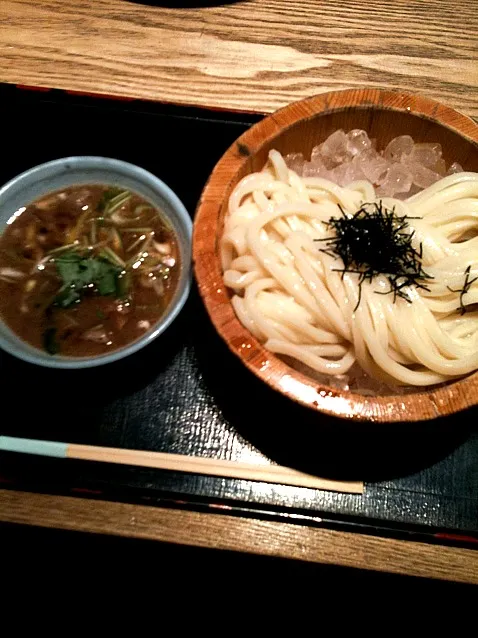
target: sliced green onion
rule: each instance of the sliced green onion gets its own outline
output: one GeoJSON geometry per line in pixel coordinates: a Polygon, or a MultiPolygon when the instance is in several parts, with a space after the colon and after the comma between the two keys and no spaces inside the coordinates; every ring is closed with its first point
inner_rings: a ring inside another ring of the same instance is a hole
{"type": "Polygon", "coordinates": [[[123,252],[124,247],[123,246],[123,242],[121,238],[120,234],[116,228],[113,227],[109,229],[109,231],[110,239],[113,245],[113,248],[116,253],[121,252],[123,252]]]}
{"type": "Polygon", "coordinates": [[[78,238],[82,229],[83,225],[86,221],[89,216],[90,216],[91,212],[88,207],[79,217],[75,226],[69,230],[68,235],[67,233],[67,238],[70,243],[75,242],[78,238]]]}
{"type": "Polygon", "coordinates": [[[111,264],[115,266],[119,265],[115,258],[114,260],[103,248],[98,254],[98,256],[107,261],[111,264]]]}
{"type": "Polygon", "coordinates": [[[79,245],[78,241],[75,241],[75,242],[58,247],[47,252],[48,255],[54,255],[69,250],[77,250],[79,249],[79,245]]]}
{"type": "Polygon", "coordinates": [[[128,247],[126,252],[129,252],[133,250],[142,242],[146,239],[146,234],[141,234],[139,238],[135,240],[132,245],[128,247]]]}
{"type": "Polygon", "coordinates": [[[124,191],[119,194],[110,200],[105,208],[104,216],[109,215],[118,209],[128,201],[131,197],[131,193],[128,191],[124,191]]]}
{"type": "MultiPolygon", "coordinates": [[[[144,233],[130,246],[129,246],[126,252],[130,252],[132,250],[144,240],[145,238],[146,233],[144,233]]],[[[143,246],[143,247],[140,252],[143,252],[146,246],[148,246],[151,242],[153,238],[154,234],[154,232],[150,232],[149,237],[147,237],[143,246]]]]}
{"type": "Polygon", "coordinates": [[[127,267],[126,266],[125,262],[110,248],[107,246],[105,246],[100,253],[100,256],[102,256],[113,264],[121,266],[123,268],[127,267]]]}
{"type": "Polygon", "coordinates": [[[90,220],[92,221],[91,227],[90,238],[91,244],[95,244],[97,240],[97,229],[96,220],[94,219],[90,220]]]}
{"type": "Polygon", "coordinates": [[[144,261],[143,254],[146,249],[151,242],[151,237],[148,237],[148,238],[141,247],[141,249],[136,253],[134,257],[131,257],[126,263],[126,268],[129,268],[139,260],[144,261]]]}

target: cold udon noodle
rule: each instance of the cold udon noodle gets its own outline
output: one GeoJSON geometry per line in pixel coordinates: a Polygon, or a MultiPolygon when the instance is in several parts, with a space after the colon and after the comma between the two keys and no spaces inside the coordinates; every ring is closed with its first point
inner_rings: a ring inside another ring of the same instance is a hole
{"type": "Polygon", "coordinates": [[[300,177],[287,167],[280,153],[271,150],[265,170],[247,176],[238,183],[230,198],[221,245],[221,256],[225,283],[233,292],[231,302],[240,321],[267,349],[317,373],[342,377],[358,364],[368,375],[386,385],[431,386],[470,373],[478,368],[478,220],[478,174],[467,172],[451,175],[404,201],[380,197],[380,204],[408,221],[408,231],[427,275],[426,286],[407,286],[402,297],[390,293],[390,281],[383,273],[360,283],[360,274],[340,271],[340,257],[322,249],[319,241],[330,237],[330,219],[343,214],[351,218],[363,204],[379,201],[370,182],[358,181],[344,188],[322,178],[300,177]]]}

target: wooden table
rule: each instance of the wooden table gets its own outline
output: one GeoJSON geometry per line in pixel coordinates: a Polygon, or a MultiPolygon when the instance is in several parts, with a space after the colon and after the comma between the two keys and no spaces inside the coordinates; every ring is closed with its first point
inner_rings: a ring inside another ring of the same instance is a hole
{"type": "MultiPolygon", "coordinates": [[[[0,7],[0,81],[10,83],[245,111],[270,112],[296,99],[332,89],[372,86],[417,91],[440,100],[478,118],[478,12],[470,0],[379,0],[375,2],[307,0],[252,0],[202,8],[169,9],[125,0],[2,0],[0,7]]],[[[0,490],[0,521],[127,536],[270,555],[405,574],[478,583],[478,551],[408,542],[268,521],[74,498],[0,490]]]]}
{"type": "Polygon", "coordinates": [[[178,103],[251,111],[270,112],[294,100],[328,90],[368,86],[416,91],[443,101],[469,115],[478,116],[478,15],[475,2],[468,0],[340,0],[250,0],[206,8],[168,9],[152,6],[166,3],[148,1],[148,7],[135,0],[1,0],[0,5],[0,81],[127,96],[178,103]]]}

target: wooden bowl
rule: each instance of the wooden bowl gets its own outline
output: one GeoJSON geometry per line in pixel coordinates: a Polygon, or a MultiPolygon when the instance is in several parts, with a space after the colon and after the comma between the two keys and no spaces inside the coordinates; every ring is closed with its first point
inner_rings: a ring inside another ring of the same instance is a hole
{"type": "Polygon", "coordinates": [[[275,148],[283,154],[300,151],[309,156],[312,148],[337,129],[365,129],[372,138],[377,138],[377,148],[383,148],[395,136],[409,134],[418,142],[440,142],[446,163],[457,161],[467,170],[478,172],[478,125],[469,118],[442,104],[421,96],[370,89],[361,89],[327,93],[294,103],[267,117],[244,133],[228,150],[217,164],[202,194],[195,219],[193,239],[193,257],[199,289],[212,322],[230,349],[256,375],[275,390],[308,407],[333,416],[365,421],[394,422],[427,420],[453,413],[478,403],[478,373],[433,389],[402,395],[369,397],[325,386],[295,370],[264,348],[238,320],[231,305],[229,292],[223,283],[218,249],[230,193],[239,180],[248,173],[261,170],[266,162],[269,150],[275,148]]]}

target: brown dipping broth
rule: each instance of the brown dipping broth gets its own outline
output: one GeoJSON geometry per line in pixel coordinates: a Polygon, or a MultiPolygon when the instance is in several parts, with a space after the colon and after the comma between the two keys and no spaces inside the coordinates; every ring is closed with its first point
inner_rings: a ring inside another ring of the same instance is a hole
{"type": "Polygon", "coordinates": [[[13,216],[0,238],[0,316],[17,335],[35,347],[65,356],[80,357],[102,355],[125,346],[139,338],[159,320],[173,297],[180,272],[179,251],[175,235],[158,210],[140,196],[120,188],[98,185],[80,185],[50,194],[26,207],[20,214],[13,216]]]}

